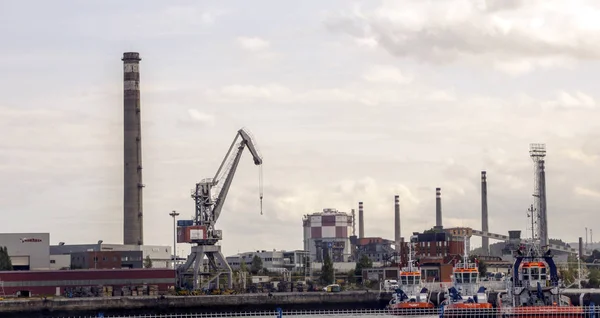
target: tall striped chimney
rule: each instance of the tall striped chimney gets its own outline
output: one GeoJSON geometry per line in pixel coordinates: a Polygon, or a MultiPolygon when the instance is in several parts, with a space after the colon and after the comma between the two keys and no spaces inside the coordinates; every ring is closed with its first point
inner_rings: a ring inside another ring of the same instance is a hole
{"type": "Polygon", "coordinates": [[[436,228],[441,229],[443,228],[442,223],[442,214],[441,195],[441,188],[436,188],[436,228]]]}
{"type": "Polygon", "coordinates": [[[359,202],[359,238],[364,238],[364,215],[363,206],[363,202],[359,202]]]}
{"type": "Polygon", "coordinates": [[[143,188],[142,177],[141,125],[140,92],[139,57],[139,53],[135,52],[125,52],[122,59],[124,66],[124,240],[124,244],[139,245],[143,245],[143,219],[142,192],[143,188]]]}

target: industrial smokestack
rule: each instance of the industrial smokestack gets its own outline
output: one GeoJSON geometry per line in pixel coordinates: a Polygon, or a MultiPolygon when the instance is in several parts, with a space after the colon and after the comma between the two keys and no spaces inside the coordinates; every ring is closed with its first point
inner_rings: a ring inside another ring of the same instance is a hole
{"type": "Polygon", "coordinates": [[[124,66],[124,244],[143,245],[143,223],[142,192],[143,188],[142,177],[142,166],[141,139],[140,94],[139,83],[140,79],[139,72],[139,53],[135,52],[125,52],[122,59],[124,66]]]}
{"type": "MultiPolygon", "coordinates": [[[[481,171],[481,207],[482,231],[485,232],[489,232],[488,221],[488,217],[487,194],[487,184],[486,171],[481,171]]],[[[489,237],[482,237],[482,247],[485,255],[489,255],[489,237]]]]}
{"type": "Polygon", "coordinates": [[[581,237],[579,237],[579,255],[578,255],[580,259],[582,258],[584,254],[583,255],[584,250],[583,243],[583,238],[581,237]]]}
{"type": "Polygon", "coordinates": [[[395,236],[394,236],[396,244],[400,243],[401,233],[401,227],[400,212],[399,195],[395,195],[394,199],[395,203],[395,221],[394,225],[395,231],[395,236]]]}
{"type": "Polygon", "coordinates": [[[363,202],[359,202],[359,238],[363,238],[364,236],[364,215],[363,206],[363,202]]]}
{"type": "Polygon", "coordinates": [[[549,242],[548,232],[547,213],[546,189],[545,176],[545,161],[540,159],[539,164],[539,199],[540,203],[539,218],[539,230],[540,242],[542,246],[548,246],[549,242]]]}
{"type": "Polygon", "coordinates": [[[443,228],[442,223],[442,215],[441,196],[441,188],[436,188],[436,228],[441,229],[443,228]]]}

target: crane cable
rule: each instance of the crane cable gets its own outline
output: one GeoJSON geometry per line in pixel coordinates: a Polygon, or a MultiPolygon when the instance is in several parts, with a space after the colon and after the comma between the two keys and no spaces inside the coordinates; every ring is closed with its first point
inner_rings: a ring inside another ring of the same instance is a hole
{"type": "Polygon", "coordinates": [[[263,176],[262,163],[259,167],[259,188],[260,206],[260,214],[263,215],[263,176]]]}

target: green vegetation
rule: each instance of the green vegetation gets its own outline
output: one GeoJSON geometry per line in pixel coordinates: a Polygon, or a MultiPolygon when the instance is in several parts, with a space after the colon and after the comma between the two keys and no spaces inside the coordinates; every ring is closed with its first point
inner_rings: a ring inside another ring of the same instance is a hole
{"type": "Polygon", "coordinates": [[[144,268],[152,268],[153,264],[152,260],[148,254],[144,260],[144,268]]]}
{"type": "Polygon", "coordinates": [[[320,279],[322,284],[326,284],[325,285],[333,283],[334,277],[334,271],[333,264],[332,260],[328,254],[326,254],[324,258],[320,279]]]}
{"type": "Polygon", "coordinates": [[[11,260],[8,254],[7,249],[6,247],[0,247],[0,271],[9,271],[13,270],[13,268],[11,260]]]}
{"type": "Polygon", "coordinates": [[[254,255],[253,260],[252,258],[251,268],[250,270],[253,275],[255,275],[259,273],[263,268],[263,264],[262,260],[258,255],[254,255]]]}
{"type": "Polygon", "coordinates": [[[243,272],[247,272],[248,270],[247,265],[243,259],[240,264],[240,271],[243,272]]]}
{"type": "Polygon", "coordinates": [[[354,272],[355,276],[359,278],[357,281],[359,282],[363,282],[362,277],[363,273],[363,269],[370,268],[374,267],[373,266],[373,262],[366,255],[362,255],[358,262],[356,264],[355,270],[354,272]]]}
{"type": "MultiPolygon", "coordinates": [[[[478,260],[478,270],[481,276],[482,276],[486,275],[487,271],[487,265],[484,261],[480,260],[478,260]]],[[[469,261],[471,262],[475,262],[477,257],[478,256],[472,255],[471,254],[469,261]]]]}

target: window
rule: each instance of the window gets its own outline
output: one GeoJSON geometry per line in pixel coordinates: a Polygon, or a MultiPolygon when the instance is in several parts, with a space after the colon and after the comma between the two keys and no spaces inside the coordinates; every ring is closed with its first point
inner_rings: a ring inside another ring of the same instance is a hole
{"type": "Polygon", "coordinates": [[[55,264],[56,262],[56,261],[52,259],[51,261],[50,259],[50,264],[55,264]]]}

